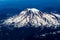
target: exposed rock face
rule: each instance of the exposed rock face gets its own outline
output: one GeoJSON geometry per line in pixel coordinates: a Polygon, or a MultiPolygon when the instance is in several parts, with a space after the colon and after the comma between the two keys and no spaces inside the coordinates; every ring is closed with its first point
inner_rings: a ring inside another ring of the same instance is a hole
{"type": "Polygon", "coordinates": [[[28,8],[24,10],[20,13],[20,14],[9,18],[3,22],[3,24],[10,25],[14,25],[14,27],[22,27],[26,25],[30,26],[29,25],[32,27],[33,26],[37,27],[41,26],[44,27],[42,26],[51,27],[51,26],[58,27],[56,26],[60,25],[60,21],[59,23],[60,19],[60,15],[59,14],[51,13],[52,14],[44,13],[42,12],[37,9],[33,8],[28,8]]]}

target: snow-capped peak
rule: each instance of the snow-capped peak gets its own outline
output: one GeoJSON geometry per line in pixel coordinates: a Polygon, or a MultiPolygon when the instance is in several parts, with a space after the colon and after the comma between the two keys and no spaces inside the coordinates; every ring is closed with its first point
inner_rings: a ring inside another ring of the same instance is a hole
{"type": "Polygon", "coordinates": [[[39,12],[39,10],[34,8],[30,9],[32,8],[27,8],[28,11],[37,12],[39,12]]]}
{"type": "Polygon", "coordinates": [[[47,14],[47,13],[44,13],[40,11],[38,9],[35,9],[35,8],[28,8],[24,10],[18,15],[11,17],[3,22],[3,24],[6,24],[6,25],[14,25],[14,27],[22,27],[27,25],[27,26],[33,27],[34,26],[34,27],[39,27],[39,26],[46,26],[46,27],[54,26],[54,27],[57,27],[58,25],[60,25],[60,22],[59,22],[60,21],[59,19],[60,19],[60,15],[59,14],[54,14],[55,13],[47,14]],[[59,19],[57,19],[58,17],[59,19]],[[59,15],[59,16],[56,15],[59,15]]]}

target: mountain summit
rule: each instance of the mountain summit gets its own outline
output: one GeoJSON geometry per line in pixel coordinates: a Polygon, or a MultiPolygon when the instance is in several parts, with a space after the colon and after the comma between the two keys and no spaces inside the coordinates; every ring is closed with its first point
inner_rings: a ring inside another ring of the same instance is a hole
{"type": "Polygon", "coordinates": [[[60,22],[59,18],[60,20],[60,15],[58,14],[53,13],[49,14],[48,13],[44,13],[35,8],[28,8],[24,10],[18,15],[16,15],[14,16],[9,18],[3,22],[3,24],[8,25],[14,25],[14,27],[22,27],[28,25],[26,26],[34,27],[32,26],[37,27],[41,26],[52,27],[50,26],[58,27],[56,26],[60,25],[60,24],[59,20],[60,22]]]}

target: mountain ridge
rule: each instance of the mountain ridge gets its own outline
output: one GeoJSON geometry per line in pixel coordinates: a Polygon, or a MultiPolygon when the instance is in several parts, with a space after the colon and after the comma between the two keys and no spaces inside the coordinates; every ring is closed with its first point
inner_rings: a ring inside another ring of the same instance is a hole
{"type": "Polygon", "coordinates": [[[32,25],[31,26],[39,27],[40,26],[44,26],[48,27],[52,26],[57,27],[59,24],[60,26],[60,21],[59,23],[60,18],[60,14],[51,13],[51,14],[41,12],[41,11],[35,8],[28,8],[26,9],[21,12],[20,13],[20,14],[9,18],[3,22],[3,24],[8,25],[14,25],[14,27],[22,27],[28,24],[28,23],[32,25]],[[57,20],[57,18],[58,18],[58,19],[57,20]]]}

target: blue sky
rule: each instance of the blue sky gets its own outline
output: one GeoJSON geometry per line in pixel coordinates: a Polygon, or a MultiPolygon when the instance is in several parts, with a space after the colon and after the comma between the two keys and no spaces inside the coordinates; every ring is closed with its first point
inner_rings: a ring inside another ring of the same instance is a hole
{"type": "Polygon", "coordinates": [[[4,8],[9,7],[34,7],[36,6],[39,7],[37,6],[42,7],[51,7],[49,6],[55,7],[59,7],[60,5],[60,0],[0,0],[0,9],[2,6],[2,8],[6,7],[4,8]]]}

